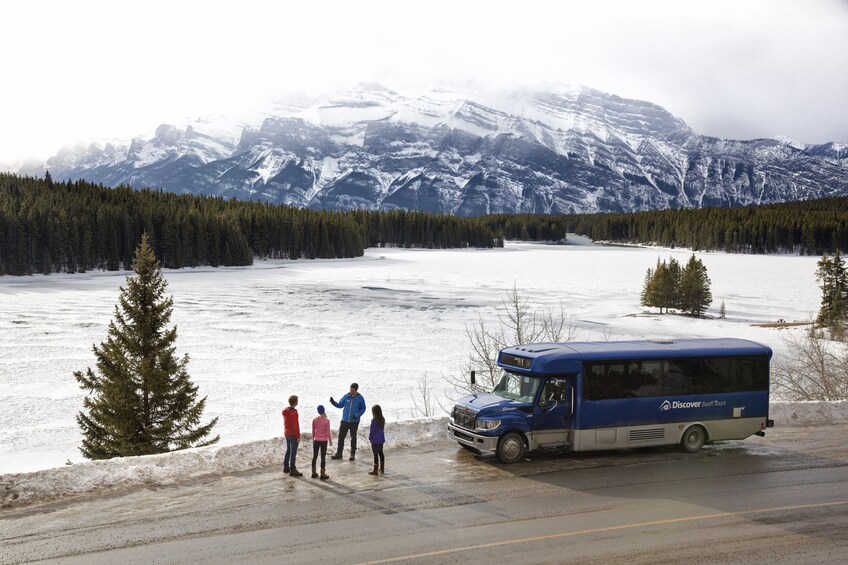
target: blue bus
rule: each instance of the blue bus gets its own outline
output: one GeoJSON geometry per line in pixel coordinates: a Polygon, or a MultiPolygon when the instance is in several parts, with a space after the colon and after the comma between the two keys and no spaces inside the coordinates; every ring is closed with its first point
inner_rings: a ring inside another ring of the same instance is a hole
{"type": "Polygon", "coordinates": [[[546,343],[508,347],[499,352],[500,380],[491,393],[477,393],[461,398],[454,406],[448,426],[450,436],[462,446],[475,452],[494,451],[503,463],[520,461],[526,451],[546,449],[568,451],[603,450],[679,444],[686,452],[696,452],[706,443],[765,435],[764,429],[774,426],[769,417],[769,364],[773,351],[767,346],[741,339],[686,339],[643,341],[546,343]]]}

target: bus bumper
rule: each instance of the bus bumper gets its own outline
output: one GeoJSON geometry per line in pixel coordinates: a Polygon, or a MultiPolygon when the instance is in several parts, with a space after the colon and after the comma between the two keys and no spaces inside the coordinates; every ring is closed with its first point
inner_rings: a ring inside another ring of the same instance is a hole
{"type": "Polygon", "coordinates": [[[497,448],[498,436],[484,436],[463,428],[457,426],[451,422],[448,422],[448,429],[450,437],[461,444],[480,451],[493,451],[497,448]]]}

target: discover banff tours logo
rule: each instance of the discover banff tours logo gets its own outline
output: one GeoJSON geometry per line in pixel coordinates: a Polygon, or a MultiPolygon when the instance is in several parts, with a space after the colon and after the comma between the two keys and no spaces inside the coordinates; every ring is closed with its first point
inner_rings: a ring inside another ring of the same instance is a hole
{"type": "Polygon", "coordinates": [[[665,400],[660,406],[659,411],[667,411],[675,409],[697,408],[701,408],[719,406],[724,406],[727,402],[714,400],[712,401],[673,401],[665,400]]]}

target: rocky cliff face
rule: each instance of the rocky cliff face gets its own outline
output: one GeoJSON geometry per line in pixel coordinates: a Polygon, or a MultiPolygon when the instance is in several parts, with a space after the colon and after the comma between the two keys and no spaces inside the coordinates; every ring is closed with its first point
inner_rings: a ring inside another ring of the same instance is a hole
{"type": "Polygon", "coordinates": [[[178,193],[206,194],[324,209],[412,209],[469,216],[503,212],[553,213],[644,210],[674,207],[741,206],[848,194],[848,146],[834,143],[807,147],[787,140],[768,139],[733,141],[702,136],[659,106],[583,88],[546,91],[514,91],[494,97],[439,90],[411,97],[375,86],[363,86],[310,105],[282,110],[241,131],[240,137],[195,123],[184,129],[162,124],[151,139],[136,138],[129,146],[81,146],[61,151],[45,163],[54,179],[80,178],[109,185],[151,186],[178,193]]]}

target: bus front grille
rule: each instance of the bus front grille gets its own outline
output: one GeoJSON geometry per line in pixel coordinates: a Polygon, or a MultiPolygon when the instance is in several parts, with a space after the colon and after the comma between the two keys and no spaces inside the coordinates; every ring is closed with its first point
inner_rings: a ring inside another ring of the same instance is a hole
{"type": "Polygon", "coordinates": [[[474,429],[477,415],[477,412],[461,406],[455,406],[452,412],[452,417],[456,425],[469,430],[474,429]]]}
{"type": "Polygon", "coordinates": [[[658,440],[663,440],[665,437],[665,432],[664,428],[655,428],[651,429],[629,430],[628,441],[632,442],[658,440]]]}

